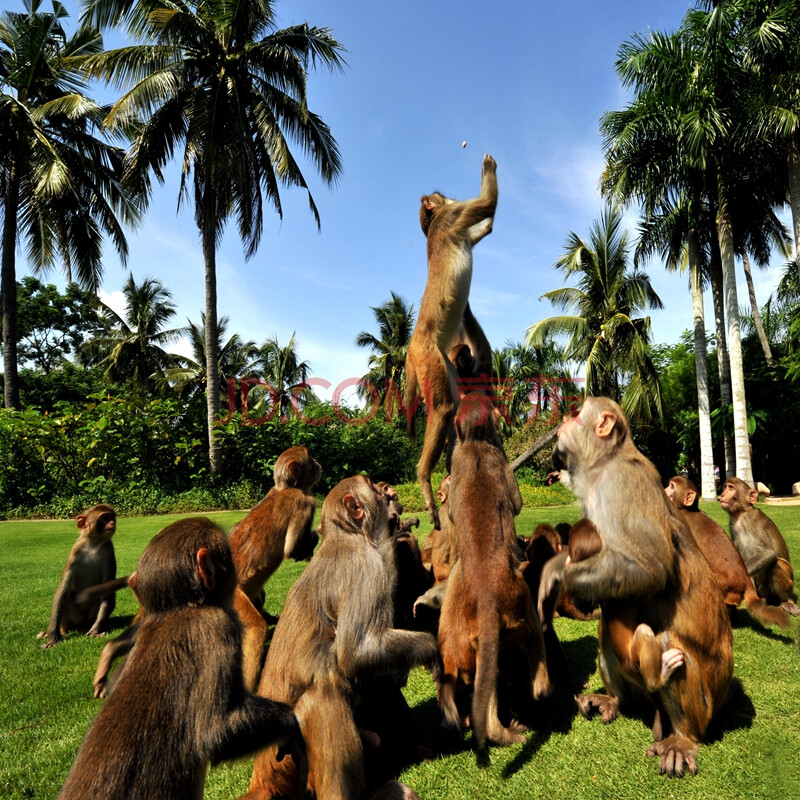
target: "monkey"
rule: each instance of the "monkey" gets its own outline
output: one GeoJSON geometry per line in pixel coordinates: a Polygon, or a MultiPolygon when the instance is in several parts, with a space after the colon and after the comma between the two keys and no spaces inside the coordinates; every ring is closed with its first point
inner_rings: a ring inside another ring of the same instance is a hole
{"type": "Polygon", "coordinates": [[[438,697],[446,727],[460,730],[461,723],[455,697],[458,681],[474,682],[471,718],[474,739],[479,751],[485,750],[488,740],[501,746],[523,741],[522,727],[515,721],[505,728],[498,719],[497,698],[498,657],[501,645],[519,645],[528,658],[533,698],[548,696],[552,689],[547,670],[543,634],[523,572],[517,545],[514,519],[523,507],[518,485],[501,445],[496,425],[496,415],[487,396],[470,393],[461,401],[456,424],[458,441],[453,454],[448,512],[456,530],[459,557],[449,576],[439,622],[439,644],[443,665],[438,697]]]}
{"type": "Polygon", "coordinates": [[[295,446],[283,451],[276,461],[274,469],[274,486],[260,503],[251,510],[248,515],[230,530],[229,539],[238,577],[240,591],[235,594],[234,606],[244,626],[244,640],[243,644],[245,683],[253,691],[257,686],[264,657],[269,630],[267,624],[278,621],[264,610],[265,584],[286,557],[300,561],[310,558],[318,542],[318,534],[312,528],[316,504],[311,490],[321,476],[321,467],[304,446],[295,446]],[[257,614],[264,617],[265,623],[259,621],[257,614]]]}
{"type": "MultiPolygon", "coordinates": [[[[474,354],[485,352],[488,342],[468,306],[473,264],[472,247],[491,232],[498,195],[495,160],[487,154],[483,160],[480,195],[468,201],[455,201],[437,192],[421,197],[420,223],[427,240],[428,275],[416,325],[410,341],[405,363],[406,376],[405,407],[410,410],[419,385],[428,415],[421,457],[417,466],[418,480],[430,519],[436,529],[440,524],[430,479],[434,468],[444,449],[447,438],[451,435],[457,400],[457,370],[448,357],[455,342],[466,343],[474,354]]],[[[408,434],[414,438],[414,413],[408,413],[408,434]]],[[[479,357],[474,365],[484,369],[484,357],[479,357]]]]}
{"type": "Polygon", "coordinates": [[[321,476],[320,465],[310,454],[306,447],[296,446],[288,449],[279,456],[274,467],[274,486],[260,503],[255,506],[228,534],[240,586],[256,608],[262,610],[264,601],[264,585],[285,558],[304,560],[310,557],[319,539],[311,527],[316,506],[311,490],[321,476]]]}
{"type": "Polygon", "coordinates": [[[792,600],[793,584],[793,568],[790,562],[788,548],[784,539],[774,522],[764,512],[754,507],[759,493],[739,478],[733,477],[725,482],[720,498],[720,504],[729,514],[731,537],[745,564],[748,573],[752,578],[759,596],[764,598],[768,605],[779,606],[793,616],[800,616],[800,607],[792,600]]]}
{"type": "Polygon", "coordinates": [[[135,646],[131,651],[113,693],[106,700],[85,737],[59,796],[60,800],[102,796],[106,800],[133,800],[202,798],[207,765],[249,754],[272,744],[293,757],[304,790],[305,750],[297,719],[287,705],[253,695],[244,688],[241,669],[241,631],[231,605],[236,587],[235,569],[227,539],[221,529],[205,517],[177,521],[158,533],[147,545],[129,582],[144,610],[135,646]]]}
{"type": "MultiPolygon", "coordinates": [[[[337,484],[326,497],[322,510],[322,545],[289,592],[269,648],[258,692],[292,706],[307,745],[310,787],[318,800],[358,800],[366,794],[363,747],[353,712],[359,681],[404,674],[418,664],[434,670],[438,664],[436,640],[430,633],[393,629],[392,593],[395,576],[393,545],[388,529],[388,508],[381,494],[368,478],[356,475],[337,484]]],[[[287,795],[294,783],[294,766],[290,757],[277,763],[275,747],[257,753],[247,800],[287,795]]],[[[394,798],[413,797],[408,788],[391,781],[369,797],[394,798]]]]}
{"type": "Polygon", "coordinates": [[[436,494],[440,504],[440,529],[433,528],[423,544],[423,564],[425,560],[426,550],[434,580],[434,584],[440,584],[446,581],[458,556],[456,535],[447,508],[447,502],[450,491],[451,475],[443,476],[436,494]]]}
{"type": "Polygon", "coordinates": [[[396,580],[393,595],[393,605],[394,609],[393,624],[395,628],[413,628],[414,615],[413,610],[414,601],[431,586],[431,576],[422,563],[421,551],[416,537],[411,531],[411,527],[420,525],[418,518],[414,517],[404,521],[401,517],[404,510],[396,490],[384,481],[373,484],[386,505],[389,518],[389,533],[392,539],[396,574],[396,580]]]}
{"type": "Polygon", "coordinates": [[[42,648],[47,650],[59,643],[71,628],[87,629],[88,636],[96,637],[106,632],[109,619],[115,607],[116,597],[114,591],[79,601],[75,598],[89,587],[114,580],[116,572],[116,560],[112,538],[116,530],[116,512],[110,505],[98,504],[81,514],[76,519],[79,537],[72,547],[62,572],[60,581],[54,595],[50,619],[47,630],[39,633],[37,638],[45,639],[42,648]]]}
{"type": "Polygon", "coordinates": [[[665,490],[666,495],[676,506],[711,568],[729,611],[732,615],[743,600],[747,609],[753,617],[766,624],[776,624],[785,629],[790,626],[789,616],[784,609],[767,605],[764,599],[758,596],[753,580],[749,575],[739,552],[721,526],[699,509],[699,493],[694,482],[684,476],[676,475],[671,478],[665,490]]]}
{"type": "MultiPolygon", "coordinates": [[[[643,623],[638,624],[635,606],[629,605],[609,615],[605,622],[606,634],[615,653],[625,653],[628,667],[640,673],[648,692],[655,692],[664,687],[674,672],[685,663],[684,653],[676,648],[665,648],[649,626],[643,623]]],[[[585,518],[572,525],[569,536],[568,552],[565,564],[583,562],[603,549],[602,540],[594,524],[585,518]]]]}
{"type": "Polygon", "coordinates": [[[659,756],[661,773],[678,776],[697,771],[696,753],[710,721],[727,697],[733,674],[732,631],[724,603],[709,566],[680,516],[665,494],[656,468],[635,448],[622,407],[607,397],[588,397],[578,414],[562,421],[552,458],[556,470],[567,469],[571,486],[603,543],[599,551],[582,561],[571,562],[566,552],[546,563],[542,573],[539,600],[547,599],[555,583],[561,581],[574,599],[601,603],[599,668],[608,694],[584,694],[577,696],[579,711],[588,718],[597,710],[605,723],[616,718],[632,695],[642,695],[654,705],[653,742],[647,756],[659,756]],[[641,665],[613,632],[619,627],[640,632],[648,653],[680,651],[685,661],[658,690],[648,684],[641,665]]]}
{"type": "MultiPolygon", "coordinates": [[[[536,528],[527,543],[525,550],[525,556],[529,564],[525,572],[525,576],[533,597],[537,597],[541,571],[547,561],[569,546],[571,526],[567,523],[560,523],[555,527],[545,523],[536,528]],[[559,526],[565,533],[559,532],[559,526]]],[[[556,602],[547,607],[548,620],[542,619],[542,623],[545,629],[545,638],[549,653],[552,648],[547,632],[555,612],[562,616],[584,621],[595,619],[599,615],[584,603],[582,608],[577,605],[562,586],[561,591],[552,599],[556,602]]]]}

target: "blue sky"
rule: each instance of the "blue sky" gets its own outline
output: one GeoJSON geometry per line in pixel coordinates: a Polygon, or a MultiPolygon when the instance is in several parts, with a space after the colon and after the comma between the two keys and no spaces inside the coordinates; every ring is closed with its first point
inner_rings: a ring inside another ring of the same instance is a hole
{"type": "MultiPolygon", "coordinates": [[[[344,73],[313,72],[309,81],[309,106],[329,124],[343,155],[343,174],[336,188],[325,187],[308,167],[305,172],[321,214],[322,229],[318,232],[303,191],[283,193],[284,219],[268,211],[260,250],[249,262],[232,226],[218,254],[219,314],[230,316],[230,331],[259,342],[274,334],[284,344],[295,331],[300,356],[310,362],[312,375],[334,384],[366,373],[368,352],[353,345],[360,330],[378,331],[372,311],[395,291],[418,308],[426,277],[425,240],[418,223],[419,196],[435,189],[460,199],[478,194],[483,153],[491,153],[498,162],[499,201],[492,234],[475,247],[471,305],[495,349],[524,337],[527,326],[553,313],[552,305],[538,297],[562,284],[552,267],[570,230],[585,237],[602,206],[597,185],[603,166],[598,121],[603,111],[622,108],[627,99],[613,68],[617,48],[636,31],[675,29],[690,4],[685,0],[569,0],[557,4],[516,0],[364,3],[353,0],[285,0],[277,4],[281,27],[303,21],[329,28],[347,50],[344,73]]],[[[129,267],[137,279],[156,276],[171,290],[179,310],[177,324],[199,319],[204,305],[203,266],[199,239],[190,208],[176,215],[178,169],[154,195],[149,213],[138,231],[131,233],[129,267]]],[[[691,306],[686,277],[666,273],[660,263],[650,263],[648,272],[667,309],[652,314],[655,341],[674,343],[691,324],[691,306]]],[[[113,301],[128,273],[109,249],[101,290],[113,301]]],[[[780,277],[780,260],[755,278],[760,303],[765,301],[780,277]]],[[[77,3],[68,1],[72,27],[77,17],[77,3]]],[[[746,304],[746,287],[740,285],[740,304],[746,304]]]]}

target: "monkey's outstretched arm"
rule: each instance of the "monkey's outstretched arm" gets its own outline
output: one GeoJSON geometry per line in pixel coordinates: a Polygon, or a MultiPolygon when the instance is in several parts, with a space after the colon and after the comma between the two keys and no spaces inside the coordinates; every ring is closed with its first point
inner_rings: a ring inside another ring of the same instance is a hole
{"type": "Polygon", "coordinates": [[[595,603],[607,600],[654,595],[665,587],[668,577],[668,569],[655,558],[633,558],[629,552],[615,548],[606,535],[602,550],[583,561],[570,563],[565,566],[563,573],[564,587],[575,600],[584,600],[595,603]]]}

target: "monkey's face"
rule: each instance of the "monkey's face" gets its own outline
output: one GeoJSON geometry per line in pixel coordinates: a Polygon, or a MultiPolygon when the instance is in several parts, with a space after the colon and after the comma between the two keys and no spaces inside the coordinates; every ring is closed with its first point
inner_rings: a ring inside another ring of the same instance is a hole
{"type": "Polygon", "coordinates": [[[667,497],[670,501],[677,505],[678,505],[678,501],[676,501],[676,487],[674,481],[670,481],[668,485],[664,490],[667,497]]]}
{"type": "Polygon", "coordinates": [[[737,510],[742,506],[737,497],[737,487],[730,481],[725,483],[719,499],[722,508],[729,512],[737,510]]]}

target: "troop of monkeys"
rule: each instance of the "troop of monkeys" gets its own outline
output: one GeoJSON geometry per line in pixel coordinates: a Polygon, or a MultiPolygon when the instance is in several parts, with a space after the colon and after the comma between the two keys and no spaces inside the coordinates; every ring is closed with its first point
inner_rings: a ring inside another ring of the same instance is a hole
{"type": "Polygon", "coordinates": [[[579,413],[562,422],[553,461],[580,501],[584,517],[564,536],[546,524],[521,544],[514,527],[523,500],[499,438],[491,396],[485,392],[460,392],[459,381],[488,373],[491,350],[467,303],[472,266],[471,247],[490,231],[497,199],[496,162],[484,157],[480,197],[459,203],[437,193],[422,198],[421,222],[428,239],[428,281],[407,360],[407,405],[419,382],[429,418],[417,473],[434,529],[421,550],[392,488],[359,475],[343,480],[325,498],[317,533],[312,528],[315,507],[312,492],[321,468],[304,447],[291,447],[275,462],[274,488],[227,536],[207,518],[182,519],[161,531],[150,541],[132,575],[116,580],[112,539],[116,524],[113,508],[100,504],[77,518],[80,534],[61,577],[43,647],[55,645],[67,629],[83,624],[92,636],[103,632],[114,605],[114,591],[129,585],[142,606],[130,628],[103,650],[94,680],[95,696],[108,697],[83,741],[60,798],[202,798],[207,764],[256,752],[248,798],[303,797],[310,791],[318,800],[417,798],[407,785],[370,778],[370,765],[391,735],[385,712],[409,714],[401,689],[411,668],[422,665],[432,673],[446,727],[460,731],[470,725],[477,749],[521,741],[525,728],[515,720],[502,724],[497,692],[500,651],[516,647],[526,656],[534,700],[552,692],[551,671],[565,658],[552,623],[555,612],[586,618],[599,605],[599,669],[607,692],[578,695],[579,711],[609,723],[637,696],[651,704],[653,743],[647,751],[670,776],[696,772],[696,753],[710,720],[725,702],[732,684],[732,635],[728,610],[743,602],[757,619],[786,627],[800,609],[792,602],[793,576],[786,544],[774,524],[755,506],[755,492],[735,477],[726,481],[720,502],[730,515],[732,540],[697,506],[697,488],[684,477],[673,477],[665,493],[655,467],[636,449],[622,408],[608,398],[587,398],[579,413]],[[269,619],[263,609],[265,583],[285,557],[311,560],[291,589],[268,646],[269,619]],[[434,499],[430,474],[446,447],[449,471],[434,499]],[[110,665],[121,654],[126,660],[109,680],[110,665]]]}

